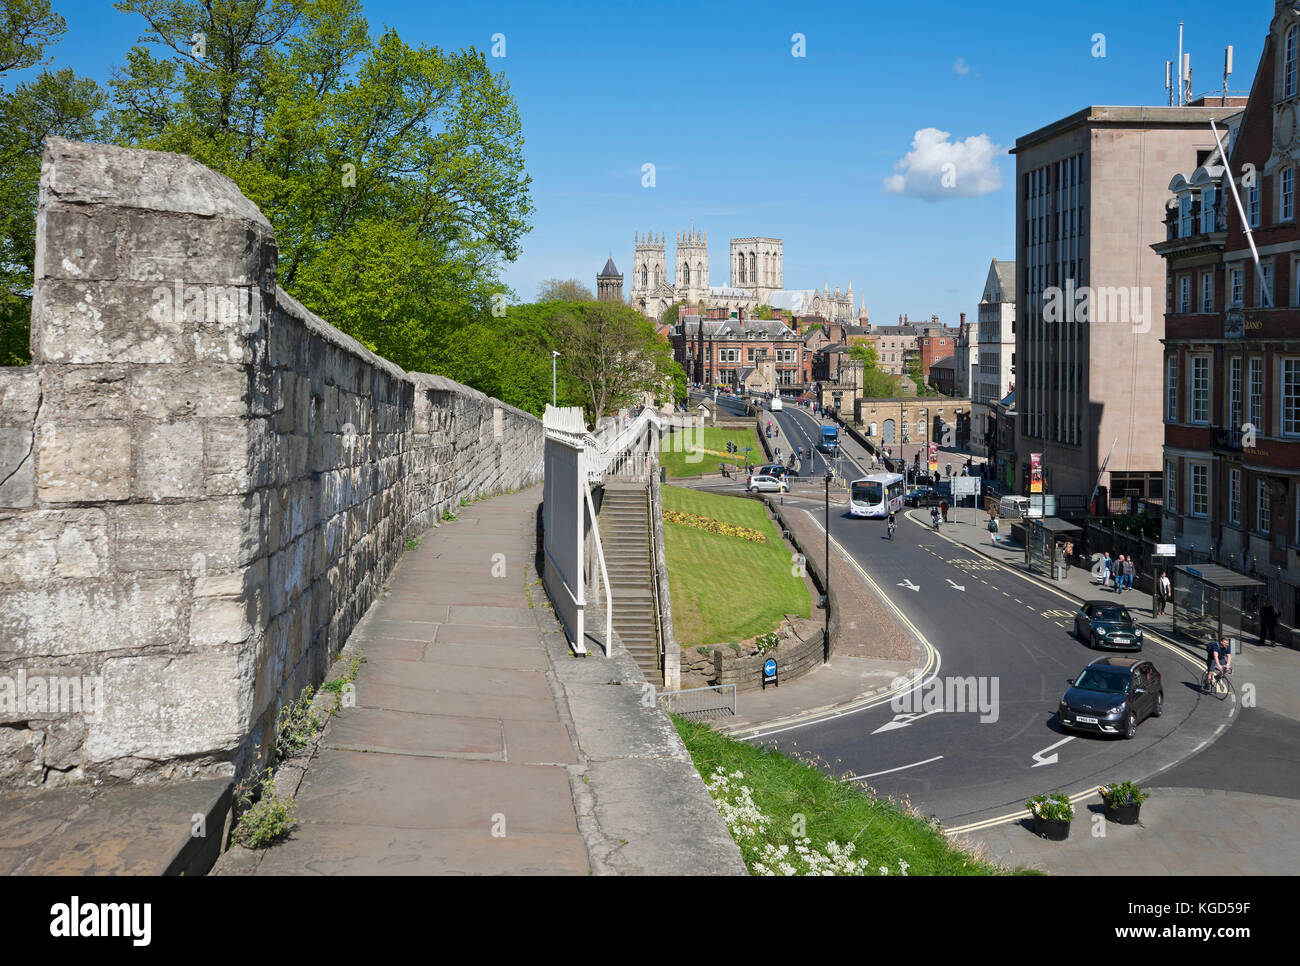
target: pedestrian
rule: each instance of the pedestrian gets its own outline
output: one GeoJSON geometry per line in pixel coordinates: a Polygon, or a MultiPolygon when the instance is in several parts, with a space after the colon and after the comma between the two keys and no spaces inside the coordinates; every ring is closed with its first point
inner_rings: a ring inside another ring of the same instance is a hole
{"type": "Polygon", "coordinates": [[[1260,643],[1262,647],[1265,641],[1269,641],[1269,646],[1276,646],[1276,628],[1278,621],[1277,612],[1269,599],[1265,601],[1259,613],[1260,637],[1260,643]]]}
{"type": "Polygon", "coordinates": [[[1169,599],[1171,595],[1171,587],[1167,572],[1162,572],[1159,579],[1157,587],[1157,616],[1164,616],[1169,599]]]}
{"type": "Polygon", "coordinates": [[[1109,588],[1113,563],[1108,551],[1104,552],[1101,564],[1101,586],[1104,588],[1109,588]]]}
{"type": "Polygon", "coordinates": [[[1135,568],[1132,559],[1130,555],[1124,555],[1122,571],[1124,580],[1124,590],[1131,590],[1133,587],[1133,583],[1135,575],[1135,568]]]}
{"type": "Polygon", "coordinates": [[[991,535],[993,544],[998,544],[1000,539],[999,534],[999,522],[993,511],[989,511],[989,519],[987,528],[991,535]]]}
{"type": "Polygon", "coordinates": [[[941,501],[940,508],[943,523],[948,523],[948,512],[949,506],[946,499],[941,501]]]}

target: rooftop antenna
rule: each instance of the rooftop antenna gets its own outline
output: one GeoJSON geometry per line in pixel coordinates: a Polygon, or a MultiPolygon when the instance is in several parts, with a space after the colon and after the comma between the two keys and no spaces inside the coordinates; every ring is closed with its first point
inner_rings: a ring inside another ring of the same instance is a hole
{"type": "Polygon", "coordinates": [[[1184,105],[1189,104],[1192,99],[1192,71],[1190,65],[1190,52],[1183,53],[1183,83],[1185,90],[1184,105]]]}
{"type": "Polygon", "coordinates": [[[1167,98],[1169,106],[1173,106],[1173,100],[1174,96],[1173,92],[1172,71],[1172,61],[1166,60],[1165,71],[1165,88],[1167,92],[1167,98]]]}
{"type": "Polygon", "coordinates": [[[1226,99],[1228,95],[1229,83],[1229,79],[1233,72],[1233,45],[1228,45],[1225,50],[1225,61],[1223,83],[1223,98],[1222,105],[1226,106],[1226,99]]]}
{"type": "Polygon", "coordinates": [[[1179,79],[1178,106],[1183,106],[1184,101],[1183,94],[1183,85],[1182,78],[1184,70],[1183,41],[1184,23],[1180,20],[1179,27],[1178,68],[1179,74],[1179,79]]]}

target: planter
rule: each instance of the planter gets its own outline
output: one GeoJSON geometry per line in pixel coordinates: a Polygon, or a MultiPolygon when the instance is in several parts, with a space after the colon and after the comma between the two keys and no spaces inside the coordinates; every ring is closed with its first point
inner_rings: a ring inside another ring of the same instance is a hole
{"type": "Polygon", "coordinates": [[[1068,838],[1071,823],[1068,821],[1045,819],[1035,815],[1034,820],[1035,833],[1041,837],[1053,841],[1063,841],[1068,838]]]}
{"type": "Polygon", "coordinates": [[[1107,820],[1122,825],[1136,825],[1139,821],[1141,803],[1111,807],[1109,800],[1103,799],[1105,806],[1105,813],[1107,820]]]}

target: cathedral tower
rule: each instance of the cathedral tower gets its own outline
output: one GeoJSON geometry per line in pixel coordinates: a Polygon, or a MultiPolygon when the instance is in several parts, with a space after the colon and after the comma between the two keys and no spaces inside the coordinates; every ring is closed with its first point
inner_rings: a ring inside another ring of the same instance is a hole
{"type": "Polygon", "coordinates": [[[631,304],[648,317],[658,318],[656,307],[661,300],[654,295],[660,288],[668,285],[664,239],[662,235],[657,236],[652,233],[644,236],[635,235],[634,264],[631,291],[631,304]]]}
{"type": "Polygon", "coordinates": [[[597,274],[597,300],[606,302],[623,303],[623,277],[613,262],[611,254],[603,269],[597,274]]]}
{"type": "Polygon", "coordinates": [[[707,233],[702,234],[693,228],[684,233],[678,232],[676,239],[676,265],[675,286],[678,299],[683,299],[689,304],[694,304],[708,297],[709,279],[708,264],[707,233]]]}

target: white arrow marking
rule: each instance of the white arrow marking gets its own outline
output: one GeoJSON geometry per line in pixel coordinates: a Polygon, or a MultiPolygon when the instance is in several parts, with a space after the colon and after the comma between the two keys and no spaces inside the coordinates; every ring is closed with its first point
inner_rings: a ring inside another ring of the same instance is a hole
{"type": "Polygon", "coordinates": [[[1057,763],[1059,757],[1054,753],[1047,757],[1043,757],[1048,752],[1065,744],[1074,739],[1074,736],[1070,736],[1032,755],[1035,763],[1032,767],[1037,767],[1057,763]]]}
{"type": "Polygon", "coordinates": [[[932,714],[942,712],[944,708],[937,708],[927,712],[896,714],[893,720],[874,730],[871,734],[877,734],[886,731],[907,727],[916,720],[932,714]]]}
{"type": "Polygon", "coordinates": [[[965,588],[964,585],[959,585],[954,582],[950,578],[946,580],[953,588],[958,590],[964,592],[965,588]]]}
{"type": "Polygon", "coordinates": [[[934,761],[941,760],[944,756],[935,756],[935,757],[907,765],[897,767],[874,773],[855,776],[853,776],[848,780],[853,781],[867,779],[887,774],[930,763],[934,761]]]}
{"type": "Polygon", "coordinates": [[[903,581],[898,583],[898,586],[904,586],[908,589],[915,591],[919,591],[919,585],[914,585],[908,578],[903,581]]]}

